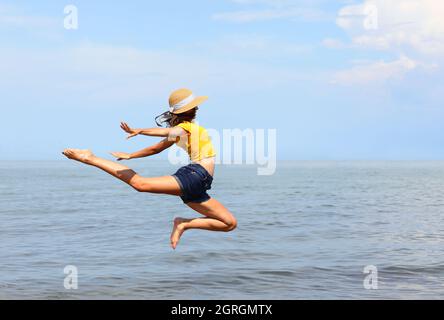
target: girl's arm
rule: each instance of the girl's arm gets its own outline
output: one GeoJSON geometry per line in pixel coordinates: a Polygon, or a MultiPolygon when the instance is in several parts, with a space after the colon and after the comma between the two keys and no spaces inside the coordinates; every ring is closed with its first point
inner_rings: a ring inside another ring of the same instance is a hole
{"type": "Polygon", "coordinates": [[[121,122],[121,128],[130,135],[126,138],[129,139],[140,134],[142,135],[160,137],[168,137],[169,140],[177,141],[177,138],[188,134],[184,129],[180,127],[164,128],[159,128],[137,129],[133,129],[128,126],[125,122],[121,122]]]}
{"type": "Polygon", "coordinates": [[[137,129],[133,129],[128,126],[129,125],[124,122],[121,123],[121,128],[126,132],[129,134],[127,138],[128,139],[141,134],[142,135],[160,137],[168,137],[170,134],[171,128],[157,128],[137,129]]]}
{"type": "Polygon", "coordinates": [[[157,154],[170,147],[175,143],[175,140],[171,141],[167,138],[154,145],[149,147],[133,153],[114,152],[110,153],[115,157],[116,157],[118,161],[123,160],[127,160],[146,157],[157,154]]]}

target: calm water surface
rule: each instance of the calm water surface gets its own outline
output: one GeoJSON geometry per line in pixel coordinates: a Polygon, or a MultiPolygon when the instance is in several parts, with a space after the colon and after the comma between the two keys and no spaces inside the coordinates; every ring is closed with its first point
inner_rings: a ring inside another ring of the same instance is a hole
{"type": "MultiPolygon", "coordinates": [[[[256,168],[242,166],[218,167],[211,194],[230,208],[238,218],[239,227],[234,233],[186,232],[176,252],[169,248],[169,236],[174,216],[198,216],[180,202],[180,198],[137,193],[124,184],[96,169],[68,161],[51,162],[0,162],[0,299],[100,299],[309,299],[444,298],[444,162],[280,162],[275,176],[256,176],[256,168]],[[66,290],[63,285],[65,265],[75,265],[79,271],[78,290],[66,290]],[[378,269],[378,290],[365,290],[363,268],[374,264],[378,269]]],[[[128,163],[141,174],[148,176],[171,174],[175,169],[167,163],[145,160],[128,163]]]]}

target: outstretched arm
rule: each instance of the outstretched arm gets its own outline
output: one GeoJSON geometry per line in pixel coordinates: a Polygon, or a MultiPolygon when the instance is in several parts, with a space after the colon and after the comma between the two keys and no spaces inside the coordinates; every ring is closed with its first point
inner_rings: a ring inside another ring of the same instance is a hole
{"type": "Polygon", "coordinates": [[[157,154],[168,148],[172,146],[175,142],[174,140],[171,141],[167,138],[154,145],[149,147],[133,153],[114,152],[110,153],[115,157],[116,157],[118,161],[124,160],[128,160],[137,158],[141,158],[146,157],[157,154]]]}
{"type": "Polygon", "coordinates": [[[129,127],[127,123],[123,122],[122,121],[120,126],[123,130],[129,134],[127,138],[128,139],[138,135],[142,135],[158,137],[168,137],[170,134],[171,128],[157,128],[137,129],[133,129],[129,127]]]}

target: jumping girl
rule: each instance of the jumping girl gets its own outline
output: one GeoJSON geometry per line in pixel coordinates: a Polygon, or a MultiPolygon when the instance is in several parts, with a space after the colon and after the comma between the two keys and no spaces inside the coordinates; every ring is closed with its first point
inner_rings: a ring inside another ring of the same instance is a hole
{"type": "Polygon", "coordinates": [[[128,139],[138,135],[142,135],[158,137],[165,137],[159,143],[139,151],[132,153],[115,152],[111,153],[118,161],[146,157],[157,154],[170,147],[175,143],[186,151],[190,157],[191,163],[181,168],[171,176],[147,178],[139,175],[131,169],[118,163],[96,157],[90,150],[66,149],[62,152],[66,157],[101,169],[126,183],[139,192],[144,192],[180,196],[185,204],[205,217],[192,219],[180,218],[174,219],[171,237],[171,247],[175,249],[184,231],[191,229],[199,229],[228,232],[236,228],[237,222],[234,216],[219,202],[208,195],[207,190],[211,189],[215,165],[215,151],[206,129],[194,123],[199,105],[209,97],[195,97],[189,89],[179,89],[171,94],[169,100],[169,110],[156,118],[157,125],[166,124],[167,128],[132,129],[126,123],[122,122],[121,127],[128,135],[128,139]]]}

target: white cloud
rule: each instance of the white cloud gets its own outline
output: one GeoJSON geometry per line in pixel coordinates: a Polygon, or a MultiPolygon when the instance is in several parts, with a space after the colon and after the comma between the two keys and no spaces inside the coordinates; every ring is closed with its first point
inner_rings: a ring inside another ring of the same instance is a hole
{"type": "Polygon", "coordinates": [[[346,6],[339,11],[337,21],[337,25],[344,29],[351,35],[353,44],[359,47],[374,48],[385,50],[392,50],[409,49],[421,54],[430,55],[444,53],[444,1],[434,0],[367,0],[358,5],[354,5],[346,6]],[[376,29],[371,27],[376,25],[376,29]]]}
{"type": "Polygon", "coordinates": [[[336,49],[340,49],[345,48],[348,46],[340,40],[331,38],[327,38],[322,41],[322,45],[327,48],[336,49]]]}
{"type": "Polygon", "coordinates": [[[382,85],[389,80],[401,79],[405,74],[418,68],[421,64],[405,56],[402,56],[397,60],[389,62],[381,61],[359,64],[348,70],[344,70],[336,73],[332,82],[335,84],[346,85],[382,85]]]}
{"type": "Polygon", "coordinates": [[[319,10],[311,8],[305,8],[293,7],[289,8],[286,7],[282,8],[262,10],[249,10],[219,13],[214,14],[212,17],[215,20],[227,21],[229,22],[244,23],[258,21],[263,21],[280,19],[289,18],[300,19],[306,21],[317,21],[322,20],[326,18],[326,14],[319,10]]]}
{"type": "MultiPolygon", "coordinates": [[[[266,5],[274,7],[287,7],[291,6],[308,7],[320,7],[324,4],[330,4],[332,0],[231,0],[231,2],[244,5],[266,5]]],[[[337,0],[343,3],[348,3],[354,0],[337,0]]]]}
{"type": "Polygon", "coordinates": [[[218,20],[231,22],[242,23],[283,19],[310,21],[322,21],[334,19],[334,16],[332,16],[321,8],[323,3],[327,3],[327,0],[230,0],[233,2],[247,9],[237,11],[217,13],[212,16],[213,20],[218,20]]]}
{"type": "MultiPolygon", "coordinates": [[[[226,57],[254,59],[257,58],[261,59],[266,58],[288,56],[293,57],[296,55],[301,55],[306,54],[312,51],[312,46],[282,41],[273,37],[254,34],[237,34],[235,35],[227,35],[217,40],[200,44],[197,46],[199,47],[213,55],[223,55],[226,57]]],[[[193,48],[197,47],[193,44],[193,48]]]]}
{"type": "MultiPolygon", "coordinates": [[[[248,35],[221,39],[200,45],[193,44],[192,48],[184,50],[144,50],[119,46],[84,43],[55,48],[44,48],[28,50],[0,45],[0,96],[26,100],[28,99],[41,101],[46,99],[89,102],[93,101],[99,104],[144,101],[153,97],[166,95],[164,91],[185,85],[195,88],[212,89],[230,84],[230,92],[255,92],[269,88],[288,86],[306,76],[294,70],[259,61],[264,57],[280,55],[292,55],[307,52],[310,48],[261,37],[253,37],[248,35]],[[17,95],[17,88],[26,93],[26,95],[17,95]],[[258,58],[253,62],[251,56],[258,58]]],[[[58,24],[57,30],[63,31],[63,16],[58,20],[24,14],[22,8],[0,7],[0,26],[28,28],[33,32],[41,27],[54,23],[58,24]]],[[[54,28],[40,28],[50,30],[54,28]]]]}
{"type": "MultiPolygon", "coordinates": [[[[289,0],[232,0],[230,1],[239,4],[266,4],[276,6],[285,5],[283,4],[288,4],[289,0]]],[[[291,3],[291,0],[290,1],[291,3]]]]}
{"type": "Polygon", "coordinates": [[[43,101],[51,97],[51,101],[70,100],[101,104],[131,103],[150,100],[154,97],[164,96],[166,91],[185,85],[210,91],[216,88],[225,88],[229,83],[231,93],[241,92],[245,94],[273,88],[286,86],[301,80],[305,75],[287,69],[247,62],[240,62],[222,57],[214,57],[204,54],[200,55],[153,50],[141,50],[133,48],[85,44],[61,49],[42,49],[38,50],[0,49],[0,95],[5,96],[17,95],[17,87],[27,95],[19,98],[43,101]]]}
{"type": "Polygon", "coordinates": [[[25,13],[20,9],[14,6],[8,6],[2,5],[0,8],[0,27],[26,28],[30,29],[35,28],[44,28],[53,27],[62,22],[50,17],[38,16],[30,15],[25,13]]]}
{"type": "MultiPolygon", "coordinates": [[[[402,57],[393,61],[375,61],[357,65],[348,70],[343,70],[335,74],[332,83],[350,85],[385,83],[390,80],[403,79],[405,75],[414,70],[418,70],[422,73],[432,71],[436,71],[443,62],[444,44],[444,1],[430,0],[366,0],[359,3],[343,7],[338,13],[336,23],[350,35],[352,43],[342,46],[357,49],[376,49],[402,57]]],[[[324,46],[333,48],[337,48],[341,46],[340,42],[333,39],[324,41],[324,46]]]]}

